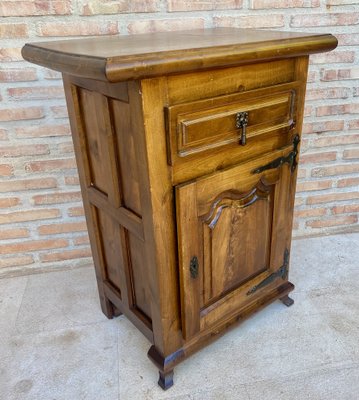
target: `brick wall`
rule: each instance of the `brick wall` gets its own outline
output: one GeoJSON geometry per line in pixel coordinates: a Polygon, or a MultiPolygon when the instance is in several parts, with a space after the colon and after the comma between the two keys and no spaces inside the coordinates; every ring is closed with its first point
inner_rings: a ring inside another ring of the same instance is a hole
{"type": "Polygon", "coordinates": [[[90,253],[62,87],[59,74],[27,63],[21,60],[20,49],[25,42],[76,36],[131,34],[153,31],[225,26],[333,33],[338,37],[340,46],[331,53],[315,55],[311,59],[295,216],[294,236],[318,235],[358,229],[359,191],[359,2],[352,0],[145,0],[126,0],[114,1],[80,0],[14,1],[2,0],[0,4],[0,33],[2,43],[0,53],[0,275],[80,265],[90,261],[90,253]]]}

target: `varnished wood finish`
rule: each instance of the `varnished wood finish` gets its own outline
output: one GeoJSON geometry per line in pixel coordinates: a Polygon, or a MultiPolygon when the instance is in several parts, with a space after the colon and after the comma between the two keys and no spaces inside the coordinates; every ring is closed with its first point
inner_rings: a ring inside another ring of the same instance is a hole
{"type": "Polygon", "coordinates": [[[103,311],[109,318],[124,313],[152,343],[148,356],[159,369],[159,384],[164,390],[173,385],[173,367],[244,319],[278,298],[287,306],[294,304],[287,294],[295,288],[288,280],[288,272],[299,143],[301,134],[309,53],[334,49],[337,40],[332,36],[219,28],[215,29],[109,38],[87,39],[25,45],[23,55],[28,60],[62,72],[100,298],[103,311]]]}
{"type": "Polygon", "coordinates": [[[130,36],[100,37],[95,39],[81,39],[42,43],[27,44],[23,49],[22,54],[25,59],[31,62],[74,75],[114,82],[158,76],[174,73],[231,66],[251,62],[290,57],[330,50],[336,47],[337,41],[332,35],[324,34],[307,34],[231,28],[215,28],[211,29],[192,31],[182,31],[169,33],[156,33],[130,36]],[[81,65],[86,65],[85,70],[81,65]]]}

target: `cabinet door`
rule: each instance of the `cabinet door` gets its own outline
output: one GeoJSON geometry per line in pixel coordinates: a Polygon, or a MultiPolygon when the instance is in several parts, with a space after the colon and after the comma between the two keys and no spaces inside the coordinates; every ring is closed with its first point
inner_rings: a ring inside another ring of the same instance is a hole
{"type": "Polygon", "coordinates": [[[234,315],[262,295],[284,283],[287,278],[287,272],[291,225],[291,201],[294,191],[295,178],[293,172],[295,166],[296,146],[287,147],[262,157],[176,187],[176,202],[179,256],[182,326],[185,339],[234,315]]]}

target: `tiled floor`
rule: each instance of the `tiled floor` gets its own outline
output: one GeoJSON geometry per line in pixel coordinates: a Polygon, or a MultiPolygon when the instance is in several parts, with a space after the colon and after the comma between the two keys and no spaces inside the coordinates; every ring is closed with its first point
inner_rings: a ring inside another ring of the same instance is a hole
{"type": "Polygon", "coordinates": [[[359,234],[295,240],[292,247],[290,280],[297,285],[293,297],[297,303],[288,309],[279,302],[273,304],[175,368],[175,385],[165,393],[156,385],[157,371],[146,356],[150,343],[122,316],[110,321],[103,316],[99,306],[93,269],[87,268],[0,280],[0,400],[140,400],[144,399],[239,400],[357,400],[359,396],[359,234]]]}

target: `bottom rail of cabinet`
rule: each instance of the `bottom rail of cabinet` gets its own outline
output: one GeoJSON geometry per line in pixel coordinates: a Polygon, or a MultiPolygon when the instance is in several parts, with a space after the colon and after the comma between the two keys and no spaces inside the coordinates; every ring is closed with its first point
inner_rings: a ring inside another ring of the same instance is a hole
{"type": "MultiPolygon", "coordinates": [[[[223,321],[217,325],[203,331],[184,343],[183,347],[168,356],[164,357],[160,354],[153,344],[148,351],[148,356],[151,360],[159,369],[159,379],[158,384],[165,390],[173,385],[173,368],[182,361],[221,336],[230,329],[235,327],[250,316],[264,308],[271,303],[279,299],[288,306],[288,295],[294,288],[294,284],[287,282],[269,292],[264,296],[258,299],[247,307],[228,319],[223,321]]],[[[290,305],[293,304],[291,300],[290,305]]]]}

